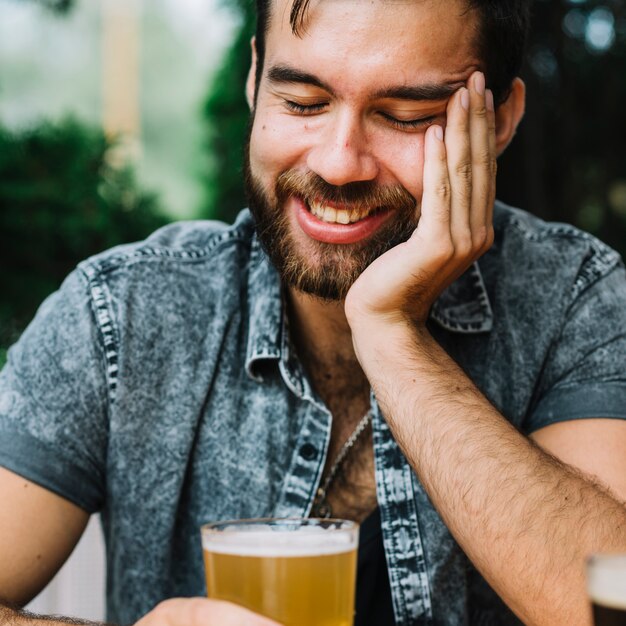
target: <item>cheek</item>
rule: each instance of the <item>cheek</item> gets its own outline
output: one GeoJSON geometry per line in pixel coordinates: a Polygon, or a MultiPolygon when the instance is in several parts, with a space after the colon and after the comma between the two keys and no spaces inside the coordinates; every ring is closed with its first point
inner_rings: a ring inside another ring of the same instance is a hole
{"type": "Polygon", "coordinates": [[[419,202],[421,198],[423,186],[424,146],[424,134],[399,136],[388,142],[384,153],[384,157],[385,170],[392,178],[391,182],[400,183],[419,202]]]}
{"type": "Polygon", "coordinates": [[[291,124],[270,114],[264,112],[256,115],[254,121],[250,138],[250,162],[254,172],[262,177],[267,176],[275,176],[288,169],[296,167],[306,149],[302,130],[297,131],[293,129],[291,124]]]}

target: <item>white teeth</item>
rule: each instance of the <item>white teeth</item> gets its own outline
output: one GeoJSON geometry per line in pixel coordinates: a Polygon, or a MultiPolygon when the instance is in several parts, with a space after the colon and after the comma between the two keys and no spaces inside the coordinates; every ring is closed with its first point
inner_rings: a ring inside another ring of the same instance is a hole
{"type": "Polygon", "coordinates": [[[337,213],[338,213],[336,209],[329,207],[325,207],[323,211],[323,220],[330,223],[337,222],[337,213]]]}
{"type": "Polygon", "coordinates": [[[356,222],[368,215],[369,211],[363,211],[356,209],[347,210],[337,209],[319,204],[320,203],[310,202],[310,209],[311,213],[320,219],[328,223],[334,223],[347,224],[356,222]]]}
{"type": "Polygon", "coordinates": [[[336,218],[337,223],[346,224],[350,223],[350,216],[348,212],[349,211],[339,210],[341,211],[337,211],[336,218]]]}
{"type": "Polygon", "coordinates": [[[317,217],[321,219],[323,219],[323,210],[319,205],[315,204],[311,204],[310,207],[310,211],[317,217]]]}

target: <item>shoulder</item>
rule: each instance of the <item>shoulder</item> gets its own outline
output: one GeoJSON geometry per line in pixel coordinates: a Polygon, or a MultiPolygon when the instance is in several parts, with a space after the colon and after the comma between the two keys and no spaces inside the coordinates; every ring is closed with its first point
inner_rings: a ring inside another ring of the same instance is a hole
{"type": "Polygon", "coordinates": [[[517,284],[525,280],[534,281],[529,287],[529,291],[559,287],[569,289],[572,300],[593,284],[623,265],[619,254],[594,236],[569,224],[545,221],[525,211],[496,202],[494,214],[495,244],[485,260],[487,264],[495,262],[501,274],[515,275],[517,284]]]}
{"type": "Polygon", "coordinates": [[[173,223],[159,229],[143,241],[119,246],[96,255],[82,262],[79,267],[89,278],[122,272],[130,272],[138,266],[159,265],[159,271],[176,271],[179,266],[191,263],[206,262],[218,263],[222,260],[227,263],[226,258],[234,251],[244,251],[249,249],[253,233],[253,222],[248,210],[243,210],[233,225],[228,225],[221,222],[208,220],[182,221],[173,223]]]}
{"type": "Polygon", "coordinates": [[[166,322],[191,331],[216,320],[226,321],[241,308],[241,301],[247,287],[251,248],[254,231],[253,221],[248,211],[242,211],[233,225],[210,221],[177,222],[160,229],[143,241],[114,248],[83,261],[76,270],[85,285],[93,317],[102,334],[108,333],[112,335],[108,340],[120,343],[126,330],[161,329],[166,322]]]}

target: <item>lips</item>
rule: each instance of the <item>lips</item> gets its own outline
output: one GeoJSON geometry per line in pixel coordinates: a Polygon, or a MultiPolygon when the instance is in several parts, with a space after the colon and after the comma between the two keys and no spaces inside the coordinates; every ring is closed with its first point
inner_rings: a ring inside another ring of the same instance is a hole
{"type": "Polygon", "coordinates": [[[347,244],[356,243],[369,237],[389,218],[393,211],[382,209],[361,209],[357,207],[351,207],[323,204],[313,201],[309,207],[303,199],[291,196],[299,227],[311,238],[321,242],[335,244],[347,244]]]}

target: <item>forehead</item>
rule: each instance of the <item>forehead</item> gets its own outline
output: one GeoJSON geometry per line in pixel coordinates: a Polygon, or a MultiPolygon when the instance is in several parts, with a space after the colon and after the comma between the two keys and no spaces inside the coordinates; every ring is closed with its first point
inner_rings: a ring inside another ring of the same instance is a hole
{"type": "Polygon", "coordinates": [[[475,12],[468,7],[467,0],[311,0],[298,35],[294,35],[289,19],[293,0],[272,0],[272,14],[266,35],[265,68],[285,63],[316,74],[323,73],[328,81],[334,76],[342,82],[349,76],[351,84],[358,79],[377,78],[378,82],[409,83],[426,80],[452,80],[465,77],[480,65],[475,44],[478,22],[475,12]]]}

